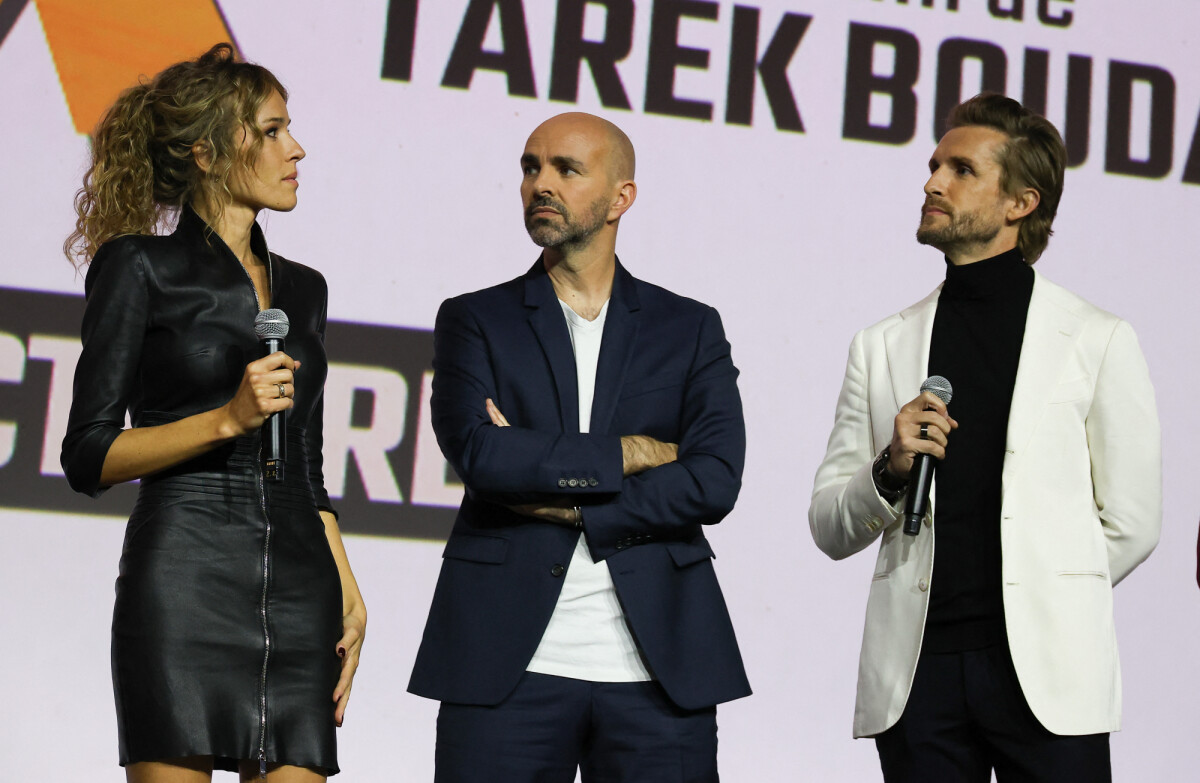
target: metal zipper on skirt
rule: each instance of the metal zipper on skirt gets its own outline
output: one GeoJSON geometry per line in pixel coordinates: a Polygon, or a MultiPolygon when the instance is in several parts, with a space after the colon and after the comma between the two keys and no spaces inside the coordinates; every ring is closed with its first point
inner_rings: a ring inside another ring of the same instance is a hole
{"type": "Polygon", "coordinates": [[[268,620],[268,586],[270,571],[270,546],[272,527],[265,496],[265,489],[261,472],[261,459],[262,445],[260,436],[259,445],[259,459],[255,469],[255,475],[261,507],[265,524],[262,561],[262,590],[260,600],[260,610],[264,639],[264,652],[259,685],[260,707],[260,731],[258,755],[260,774],[260,778],[266,779],[267,768],[265,746],[267,723],[267,677],[268,665],[271,652],[271,638],[268,620]]]}
{"type": "MultiPolygon", "coordinates": [[[[267,774],[267,765],[265,749],[267,710],[267,672],[271,649],[271,640],[267,613],[268,585],[270,569],[269,552],[272,528],[265,497],[265,490],[262,474],[262,445],[260,433],[258,455],[255,467],[255,475],[259,498],[265,524],[262,563],[263,582],[260,603],[260,610],[264,639],[264,653],[259,685],[260,697],[260,731],[258,755],[260,778],[265,779],[267,774]]],[[[239,260],[238,264],[250,285],[258,311],[262,311],[262,304],[253,280],[245,266],[239,260]]],[[[268,247],[265,262],[268,273],[268,290],[273,299],[273,270],[270,251],[268,247]]]]}

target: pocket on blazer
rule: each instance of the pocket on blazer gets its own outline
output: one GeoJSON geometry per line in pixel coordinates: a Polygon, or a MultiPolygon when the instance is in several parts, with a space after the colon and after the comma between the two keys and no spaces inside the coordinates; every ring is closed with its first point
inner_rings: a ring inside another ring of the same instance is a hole
{"type": "Polygon", "coordinates": [[[1064,571],[1058,571],[1057,575],[1061,577],[1075,577],[1094,578],[1108,580],[1110,576],[1106,572],[1095,570],[1068,570],[1064,571]]]}
{"type": "Polygon", "coordinates": [[[681,387],[685,380],[679,373],[672,371],[658,373],[623,386],[620,396],[621,401],[651,393],[681,387]]]}
{"type": "Polygon", "coordinates": [[[462,535],[452,535],[448,541],[443,552],[443,557],[458,560],[487,564],[500,564],[505,562],[507,555],[508,539],[494,536],[462,535]]]}
{"type": "Polygon", "coordinates": [[[677,567],[682,568],[716,558],[708,541],[703,537],[689,541],[674,541],[666,542],[665,546],[677,567]]]}
{"type": "Polygon", "coordinates": [[[1094,386],[1093,378],[1086,376],[1057,384],[1051,389],[1047,400],[1048,404],[1064,404],[1074,402],[1086,398],[1092,394],[1094,386]]]}

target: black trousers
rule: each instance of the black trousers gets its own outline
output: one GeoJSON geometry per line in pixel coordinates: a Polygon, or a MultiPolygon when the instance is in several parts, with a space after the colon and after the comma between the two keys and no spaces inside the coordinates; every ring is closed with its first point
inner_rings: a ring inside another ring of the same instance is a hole
{"type": "Polygon", "coordinates": [[[435,783],[573,783],[577,768],[584,783],[718,783],[716,707],[685,711],[671,702],[657,682],[598,683],[526,672],[510,697],[496,707],[442,703],[438,716],[435,783]]]}
{"type": "Polygon", "coordinates": [[[1054,735],[1038,722],[1023,696],[1006,644],[962,653],[923,654],[919,660],[913,686],[902,717],[894,726],[875,738],[886,783],[988,783],[994,768],[998,783],[1110,783],[1111,774],[1108,733],[1076,736],[1054,735]]]}

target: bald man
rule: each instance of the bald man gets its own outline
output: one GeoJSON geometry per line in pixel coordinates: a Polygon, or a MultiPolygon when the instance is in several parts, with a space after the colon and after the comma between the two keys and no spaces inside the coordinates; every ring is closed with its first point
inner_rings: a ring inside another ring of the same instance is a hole
{"type": "Polygon", "coordinates": [[[614,254],[619,221],[636,200],[634,149],[626,135],[610,121],[574,112],[548,119],[531,134],[520,159],[525,228],[543,253],[528,272],[506,283],[445,301],[436,319],[432,414],[439,445],[467,488],[446,552],[409,689],[439,701],[436,780],[445,783],[527,781],[608,781],[717,781],[715,705],[751,693],[703,528],[720,521],[732,510],[740,488],[746,440],[735,366],[716,310],[631,277],[614,254]]]}

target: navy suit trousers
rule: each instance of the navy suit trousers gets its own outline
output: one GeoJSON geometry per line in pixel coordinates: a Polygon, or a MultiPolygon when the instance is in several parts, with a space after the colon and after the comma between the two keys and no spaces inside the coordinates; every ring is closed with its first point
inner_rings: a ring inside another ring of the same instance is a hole
{"type": "Polygon", "coordinates": [[[509,697],[496,706],[462,705],[443,702],[438,716],[435,783],[573,783],[578,768],[583,783],[714,783],[718,782],[716,707],[685,711],[671,702],[657,682],[599,683],[527,672],[509,697]]]}

